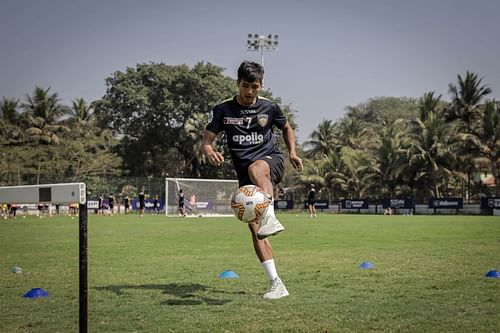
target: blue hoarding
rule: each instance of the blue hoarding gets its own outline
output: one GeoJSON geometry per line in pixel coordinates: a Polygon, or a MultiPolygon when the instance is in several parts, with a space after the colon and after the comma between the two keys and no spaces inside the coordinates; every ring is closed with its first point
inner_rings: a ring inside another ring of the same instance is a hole
{"type": "Polygon", "coordinates": [[[369,203],[368,199],[345,199],[340,201],[342,210],[343,209],[368,209],[369,207],[369,203]]]}
{"type": "Polygon", "coordinates": [[[456,198],[450,197],[448,198],[433,198],[429,199],[429,208],[454,209],[462,209],[463,207],[463,198],[456,198]]]}

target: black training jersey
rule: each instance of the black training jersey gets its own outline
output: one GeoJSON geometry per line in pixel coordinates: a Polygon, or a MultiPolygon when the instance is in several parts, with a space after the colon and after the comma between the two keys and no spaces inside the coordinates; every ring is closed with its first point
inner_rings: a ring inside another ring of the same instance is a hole
{"type": "Polygon", "coordinates": [[[317,189],[313,188],[309,191],[308,198],[308,200],[315,200],[316,194],[316,190],[317,189]]]}
{"type": "Polygon", "coordinates": [[[276,155],[282,155],[277,148],[273,131],[273,126],[282,129],[286,123],[286,118],[279,106],[267,99],[259,97],[254,105],[249,107],[240,105],[234,97],[223,102],[215,106],[213,110],[206,129],[216,134],[222,131],[226,133],[228,146],[235,166],[242,166],[247,165],[265,156],[276,155]]]}

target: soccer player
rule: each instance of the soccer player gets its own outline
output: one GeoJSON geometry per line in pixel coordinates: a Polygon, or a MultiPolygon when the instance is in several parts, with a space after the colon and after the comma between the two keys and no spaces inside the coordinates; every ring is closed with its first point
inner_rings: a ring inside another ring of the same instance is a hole
{"type": "Polygon", "coordinates": [[[302,160],[297,156],[294,130],[290,125],[279,106],[264,98],[258,96],[263,87],[264,69],[259,63],[245,61],[239,66],[237,84],[239,91],[238,95],[215,106],[211,114],[210,120],[204,133],[201,150],[211,164],[220,167],[224,162],[224,156],[219,152],[214,150],[213,143],[218,133],[224,131],[227,137],[227,142],[235,170],[237,174],[240,186],[253,184],[263,189],[269,199],[270,204],[262,219],[249,224],[255,251],[271,282],[268,292],[263,295],[264,299],[278,299],[289,295],[285,286],[278,276],[274,262],[272,248],[268,236],[275,235],[285,229],[274,215],[273,196],[273,186],[277,185],[282,179],[285,167],[283,154],[278,150],[276,139],[273,133],[273,127],[281,129],[285,143],[287,147],[291,164],[300,172],[303,168],[302,160]]]}
{"type": "Polygon", "coordinates": [[[310,215],[311,218],[316,217],[316,210],[315,205],[316,191],[315,186],[314,184],[310,184],[310,189],[308,195],[308,204],[310,215]]]}
{"type": "Polygon", "coordinates": [[[178,207],[180,216],[185,217],[186,217],[185,202],[184,194],[182,189],[179,189],[178,196],[178,207]]]}
{"type": "Polygon", "coordinates": [[[144,187],[143,187],[140,192],[138,197],[139,199],[139,217],[142,218],[144,217],[145,203],[145,198],[144,187]]]}

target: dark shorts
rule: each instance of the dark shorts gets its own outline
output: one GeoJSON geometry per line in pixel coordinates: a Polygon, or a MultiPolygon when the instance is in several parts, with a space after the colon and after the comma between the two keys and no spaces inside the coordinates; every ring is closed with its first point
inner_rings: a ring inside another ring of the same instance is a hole
{"type": "Polygon", "coordinates": [[[316,200],[314,199],[309,199],[308,202],[309,205],[314,205],[316,200]]]}
{"type": "Polygon", "coordinates": [[[139,209],[141,209],[141,210],[145,208],[145,203],[144,202],[140,202],[139,205],[139,209]]]}
{"type": "MultiPolygon", "coordinates": [[[[280,183],[284,175],[285,169],[285,165],[284,161],[281,156],[277,155],[271,156],[266,156],[260,159],[264,161],[269,165],[271,181],[274,186],[279,183],[280,183]]],[[[239,168],[236,170],[240,187],[246,185],[252,185],[253,183],[250,178],[248,172],[248,168],[251,163],[243,167],[239,168]]]]}

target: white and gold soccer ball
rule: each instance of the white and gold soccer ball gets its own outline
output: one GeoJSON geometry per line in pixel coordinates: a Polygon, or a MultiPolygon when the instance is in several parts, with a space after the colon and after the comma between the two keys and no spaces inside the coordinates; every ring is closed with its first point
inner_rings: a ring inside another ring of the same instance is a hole
{"type": "Polygon", "coordinates": [[[265,212],[269,205],[269,200],[261,188],[254,185],[245,185],[236,190],[232,196],[231,201],[231,207],[233,210],[236,217],[242,222],[249,223],[259,219],[265,212]]]}

